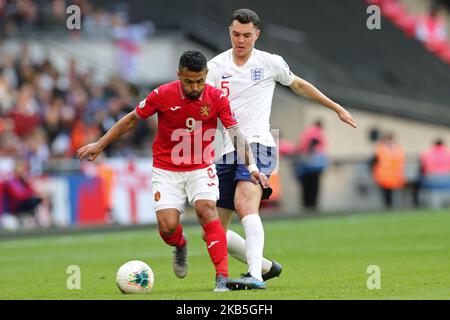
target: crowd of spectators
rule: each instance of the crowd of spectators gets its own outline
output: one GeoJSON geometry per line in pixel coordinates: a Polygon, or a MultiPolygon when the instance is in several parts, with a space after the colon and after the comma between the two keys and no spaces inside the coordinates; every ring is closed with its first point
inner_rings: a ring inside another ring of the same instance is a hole
{"type": "MultiPolygon", "coordinates": [[[[80,146],[96,140],[104,133],[121,117],[132,110],[140,97],[146,95],[140,93],[137,87],[131,85],[118,76],[113,76],[105,83],[95,82],[94,71],[80,71],[76,60],[71,60],[67,65],[66,70],[59,70],[47,59],[34,62],[28,46],[25,42],[17,55],[10,54],[0,43],[0,156],[19,157],[31,160],[35,171],[41,170],[43,164],[50,159],[59,158],[73,158],[75,152],[80,146]]],[[[107,156],[127,155],[137,148],[144,150],[150,149],[145,143],[150,142],[153,131],[153,122],[141,122],[139,127],[123,139],[111,145],[105,152],[107,156]]]]}
{"type": "Polygon", "coordinates": [[[67,14],[66,10],[68,5],[74,4],[79,6],[86,14],[90,13],[94,9],[90,1],[84,0],[74,0],[70,1],[62,0],[0,0],[0,32],[7,36],[12,36],[38,30],[48,30],[60,26],[64,26],[67,18],[67,14]]]}
{"type": "MultiPolygon", "coordinates": [[[[115,26],[122,24],[122,21],[128,25],[128,14],[129,8],[126,2],[111,3],[107,8],[95,5],[91,0],[0,0],[0,35],[8,36],[25,35],[33,31],[67,31],[66,22],[71,11],[67,12],[67,8],[72,5],[76,5],[80,8],[82,28],[84,35],[113,37],[113,30],[115,26]]],[[[151,21],[146,21],[144,24],[149,31],[154,27],[151,21]]]]}
{"type": "MultiPolygon", "coordinates": [[[[73,158],[75,151],[81,146],[97,139],[104,133],[119,119],[133,108],[136,102],[146,94],[139,92],[138,88],[130,82],[135,65],[133,58],[136,51],[132,41],[142,39],[152,26],[147,24],[143,27],[128,24],[127,4],[123,3],[114,4],[108,9],[94,6],[90,0],[0,0],[0,157],[20,157],[30,160],[33,173],[39,174],[42,170],[44,163],[51,159],[73,158]],[[70,60],[64,70],[58,69],[49,57],[37,59],[25,40],[17,52],[8,51],[1,39],[16,39],[33,31],[61,30],[69,32],[65,27],[67,16],[66,7],[74,4],[81,8],[83,37],[108,37],[115,42],[119,57],[118,64],[122,66],[117,76],[112,76],[107,81],[98,82],[95,76],[95,70],[82,71],[76,59],[70,60]]],[[[121,156],[129,154],[139,148],[140,152],[150,151],[151,136],[154,130],[152,121],[141,123],[136,130],[123,139],[111,145],[104,153],[108,156],[121,156]]]]}

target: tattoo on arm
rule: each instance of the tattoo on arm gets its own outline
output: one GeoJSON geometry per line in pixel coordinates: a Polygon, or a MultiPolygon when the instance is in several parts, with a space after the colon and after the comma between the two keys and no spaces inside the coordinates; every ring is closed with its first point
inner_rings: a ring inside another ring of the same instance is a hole
{"type": "Polygon", "coordinates": [[[255,163],[254,157],[249,143],[248,141],[241,131],[238,126],[237,126],[227,129],[226,129],[231,138],[231,139],[239,157],[245,161],[245,165],[248,166],[255,163]]]}

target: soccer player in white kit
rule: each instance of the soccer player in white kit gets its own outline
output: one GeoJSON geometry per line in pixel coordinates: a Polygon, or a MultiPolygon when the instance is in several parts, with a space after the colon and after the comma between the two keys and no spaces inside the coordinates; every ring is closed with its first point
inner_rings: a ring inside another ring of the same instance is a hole
{"type": "MultiPolygon", "coordinates": [[[[257,160],[257,164],[261,172],[268,176],[272,173],[276,165],[276,145],[270,130],[270,117],[273,94],[276,82],[289,87],[297,95],[309,98],[334,111],[342,121],[356,128],[356,124],[351,115],[347,110],[327,97],[311,84],[291,72],[288,65],[281,56],[262,51],[254,48],[260,33],[260,25],[259,18],[255,12],[249,9],[239,9],[234,12],[230,20],[229,30],[232,48],[218,55],[208,62],[207,82],[223,91],[230,101],[231,109],[248,141],[257,160]]],[[[227,230],[228,250],[230,255],[243,262],[248,264],[248,273],[244,274],[245,289],[266,289],[265,281],[279,275],[282,269],[280,263],[263,258],[264,238],[264,229],[258,213],[261,199],[265,199],[271,195],[258,185],[251,182],[244,166],[239,160],[229,137],[225,135],[222,161],[216,167],[219,178],[220,198],[217,203],[220,218],[224,228],[228,229],[234,210],[238,215],[245,231],[245,240],[239,235],[231,230],[227,230]]]]}

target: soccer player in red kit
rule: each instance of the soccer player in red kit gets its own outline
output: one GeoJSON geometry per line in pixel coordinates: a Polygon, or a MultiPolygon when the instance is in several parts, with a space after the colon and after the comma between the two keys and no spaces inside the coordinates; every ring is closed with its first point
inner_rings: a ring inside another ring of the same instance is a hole
{"type": "Polygon", "coordinates": [[[187,198],[190,204],[194,206],[199,221],[205,233],[207,249],[216,271],[216,285],[214,291],[226,291],[239,288],[236,284],[241,279],[228,279],[227,239],[225,232],[217,213],[216,202],[219,196],[218,181],[214,161],[214,149],[213,144],[218,117],[234,142],[241,158],[244,159],[254,183],[261,183],[263,187],[268,187],[268,178],[258,170],[249,144],[239,129],[230,109],[229,102],[222,91],[206,84],[207,68],[206,58],[199,51],[186,51],[181,56],[177,73],[179,80],[161,86],[154,90],[136,106],[135,110],[123,117],[102,137],[97,142],[81,147],[77,152],[77,156],[80,160],[87,159],[92,161],[112,142],[136,126],[139,120],[145,119],[156,113],[158,117],[158,130],[153,145],[153,170],[152,181],[159,232],[163,240],[169,245],[175,247],[173,263],[174,272],[180,278],[187,276],[187,241],[180,223],[180,215],[184,210],[184,204],[187,198]]]}

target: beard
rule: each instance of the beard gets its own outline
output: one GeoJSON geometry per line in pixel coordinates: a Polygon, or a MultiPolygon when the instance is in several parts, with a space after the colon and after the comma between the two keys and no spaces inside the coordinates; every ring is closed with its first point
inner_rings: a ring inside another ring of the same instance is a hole
{"type": "Polygon", "coordinates": [[[193,100],[197,99],[200,95],[200,92],[196,91],[194,91],[190,93],[186,93],[185,91],[186,96],[190,99],[193,100]]]}

